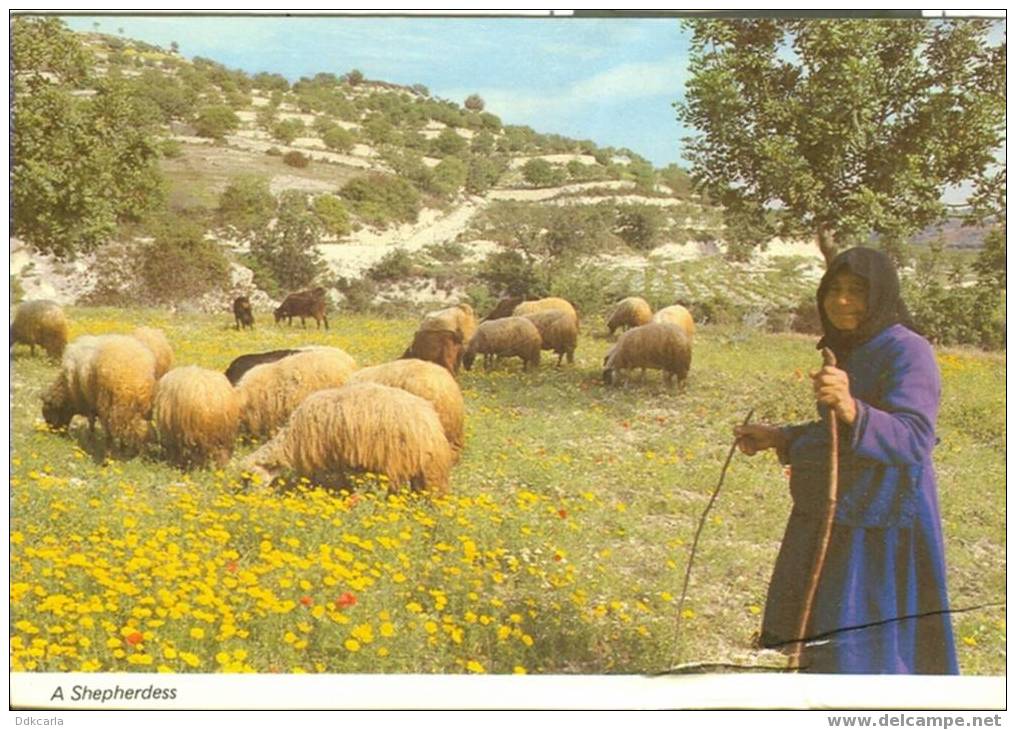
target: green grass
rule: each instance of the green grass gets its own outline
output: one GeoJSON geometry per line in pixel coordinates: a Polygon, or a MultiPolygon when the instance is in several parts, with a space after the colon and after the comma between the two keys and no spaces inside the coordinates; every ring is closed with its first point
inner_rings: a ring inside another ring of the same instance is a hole
{"type": "MultiPolygon", "coordinates": [[[[460,375],[467,411],[466,446],[447,499],[385,498],[368,489],[351,498],[304,486],[283,494],[244,489],[236,467],[185,474],[162,462],[155,450],[130,460],[108,459],[79,425],[68,435],[51,433],[42,425],[38,397],[56,373],[56,365],[15,348],[12,408],[12,661],[16,670],[224,671],[644,673],[691,661],[776,664],[781,656],[751,648],[790,503],[785,477],[773,456],[735,457],[701,540],[684,617],[675,616],[691,540],[730,445],[732,428],[753,407],[757,422],[809,420],[813,412],[805,374],[819,362],[811,338],[705,326],[696,335],[692,374],[684,393],[667,388],[656,371],[616,389],[600,384],[600,363],[608,346],[601,321],[585,321],[574,367],[555,368],[547,356],[538,371],[524,374],[517,359],[460,375]]],[[[1004,601],[1004,355],[940,351],[944,391],[937,461],[952,599],[958,609],[1004,601]]],[[[164,328],[174,346],[176,362],[222,369],[240,353],[311,343],[340,346],[365,366],[397,357],[410,339],[416,321],[335,314],[329,331],[275,325],[261,312],[254,332],[234,332],[230,316],[71,308],[72,335],[129,330],[142,322],[164,328]]],[[[958,613],[954,620],[964,674],[1005,673],[1004,606],[958,613]]],[[[254,446],[239,444],[233,463],[254,446]]]]}

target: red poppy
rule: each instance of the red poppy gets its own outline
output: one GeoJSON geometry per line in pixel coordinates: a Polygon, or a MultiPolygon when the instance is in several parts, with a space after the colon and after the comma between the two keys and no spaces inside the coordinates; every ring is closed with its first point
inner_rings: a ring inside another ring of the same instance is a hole
{"type": "Polygon", "coordinates": [[[355,605],[357,603],[357,599],[355,595],[346,591],[336,599],[335,603],[339,608],[343,608],[355,605]]]}
{"type": "Polygon", "coordinates": [[[567,512],[566,510],[562,508],[563,509],[559,509],[558,514],[560,518],[565,519],[567,516],[567,512]]]}
{"type": "Polygon", "coordinates": [[[234,561],[230,561],[226,566],[226,568],[229,572],[234,573],[237,571],[238,567],[237,563],[234,561]]]}
{"type": "Polygon", "coordinates": [[[553,557],[555,561],[559,562],[563,560],[563,556],[559,553],[555,553],[553,557]]]}
{"type": "Polygon", "coordinates": [[[140,643],[143,639],[143,635],[139,632],[136,631],[126,636],[126,640],[131,646],[136,645],[140,643]]]}
{"type": "Polygon", "coordinates": [[[313,604],[313,600],[309,595],[304,595],[299,599],[301,604],[305,606],[310,606],[313,604]]]}

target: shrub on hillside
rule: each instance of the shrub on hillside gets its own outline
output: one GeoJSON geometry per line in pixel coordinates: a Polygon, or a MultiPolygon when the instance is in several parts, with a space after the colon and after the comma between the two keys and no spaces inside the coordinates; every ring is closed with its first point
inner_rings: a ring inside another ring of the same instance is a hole
{"type": "Polygon", "coordinates": [[[289,118],[274,123],[271,129],[273,137],[284,144],[290,144],[305,131],[305,124],[301,119],[295,118],[289,118]]]}
{"type": "Polygon", "coordinates": [[[275,222],[255,232],[250,243],[250,251],[271,274],[280,287],[288,291],[305,287],[324,271],[324,263],[317,249],[321,234],[321,224],[315,214],[307,208],[307,196],[303,193],[289,190],[280,196],[275,222]]]}
{"type": "Polygon", "coordinates": [[[351,151],[356,141],[355,135],[351,132],[337,125],[331,127],[323,133],[322,138],[323,143],[330,149],[343,153],[351,151]]]}
{"type": "Polygon", "coordinates": [[[310,162],[310,158],[299,151],[292,150],[283,154],[283,162],[287,165],[298,168],[305,168],[309,166],[310,162]]]}
{"type": "Polygon", "coordinates": [[[276,201],[270,190],[267,179],[251,175],[244,175],[233,179],[219,197],[219,217],[221,225],[232,227],[241,233],[245,233],[260,229],[267,225],[275,212],[276,201]]]}
{"type": "Polygon", "coordinates": [[[540,280],[536,273],[534,264],[516,250],[491,252],[480,265],[478,276],[497,297],[504,296],[526,297],[535,296],[538,292],[540,280]]]}
{"type": "Polygon", "coordinates": [[[325,194],[317,197],[314,201],[314,211],[320,220],[325,230],[335,237],[340,237],[348,234],[351,230],[348,210],[342,200],[333,195],[325,194]]]}
{"type": "Polygon", "coordinates": [[[382,174],[371,174],[353,179],[340,190],[341,197],[349,202],[355,214],[365,221],[374,225],[383,226],[393,222],[415,222],[421,207],[419,192],[407,181],[398,177],[382,174]]]}
{"type": "Polygon", "coordinates": [[[534,187],[550,187],[562,184],[564,180],[564,175],[561,170],[557,169],[546,160],[539,158],[532,158],[526,162],[522,168],[522,176],[526,183],[534,187]]]}
{"type": "Polygon", "coordinates": [[[229,106],[222,105],[206,106],[199,111],[194,122],[195,131],[198,136],[219,140],[240,127],[240,119],[229,106]]]}
{"type": "Polygon", "coordinates": [[[379,282],[394,281],[405,278],[412,272],[414,264],[413,258],[405,249],[397,248],[384,256],[367,271],[367,275],[371,280],[379,282]]]}
{"type": "Polygon", "coordinates": [[[140,246],[139,260],[143,289],[143,303],[161,304],[185,301],[225,288],[229,281],[229,263],[218,243],[206,238],[203,228],[198,224],[175,217],[166,221],[163,233],[151,243],[140,246]]]}

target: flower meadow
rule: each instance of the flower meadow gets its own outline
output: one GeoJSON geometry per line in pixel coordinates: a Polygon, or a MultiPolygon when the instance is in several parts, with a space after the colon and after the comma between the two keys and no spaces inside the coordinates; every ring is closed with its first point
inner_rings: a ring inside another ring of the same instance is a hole
{"type": "MultiPolygon", "coordinates": [[[[271,487],[248,483],[235,464],[257,445],[243,440],[225,469],[184,472],[167,464],[155,446],[129,460],[116,457],[78,418],[68,433],[51,432],[42,421],[39,397],[57,373],[57,365],[18,346],[13,354],[10,495],[10,658],[13,671],[299,673],[655,673],[689,661],[782,667],[785,658],[752,645],[790,504],[785,475],[772,456],[736,457],[702,535],[683,612],[677,607],[693,534],[731,444],[731,428],[753,407],[756,420],[775,422],[812,418],[807,372],[818,364],[812,339],[737,328],[700,327],[690,377],[684,391],[667,388],[656,371],[614,389],[601,385],[599,364],[609,346],[601,320],[585,320],[574,367],[555,368],[546,354],[539,369],[524,374],[517,359],[459,375],[466,404],[466,448],[452,473],[450,493],[439,498],[390,490],[382,477],[366,475],[348,491],[328,491],[304,480],[271,487]]],[[[940,353],[944,393],[937,458],[952,602],[955,625],[964,673],[1001,674],[1005,671],[1004,356],[952,349],[940,353]]],[[[196,364],[222,370],[238,354],[306,344],[338,345],[365,367],[398,357],[410,340],[416,321],[335,314],[329,331],[275,325],[261,312],[254,332],[233,331],[231,316],[128,310],[71,308],[72,335],[128,332],[140,323],[163,328],[173,345],[176,365],[196,364]]]]}

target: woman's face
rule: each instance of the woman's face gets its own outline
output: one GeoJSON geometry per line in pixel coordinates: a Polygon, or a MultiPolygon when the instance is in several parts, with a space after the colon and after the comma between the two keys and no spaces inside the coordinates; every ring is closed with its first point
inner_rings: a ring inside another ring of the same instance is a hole
{"type": "Polygon", "coordinates": [[[854,331],[866,317],[868,286],[865,279],[846,271],[835,275],[824,296],[822,304],[827,317],[834,327],[842,331],[854,331]]]}

